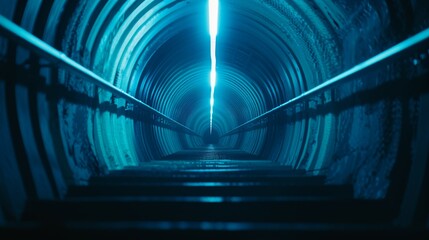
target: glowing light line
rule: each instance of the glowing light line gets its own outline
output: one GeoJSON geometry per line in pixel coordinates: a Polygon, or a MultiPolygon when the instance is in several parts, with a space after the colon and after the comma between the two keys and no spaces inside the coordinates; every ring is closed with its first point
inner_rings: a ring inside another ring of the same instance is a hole
{"type": "Polygon", "coordinates": [[[219,4],[218,0],[209,0],[209,20],[210,42],[210,49],[211,61],[210,84],[211,88],[210,103],[210,134],[212,134],[213,122],[214,97],[214,93],[216,84],[216,80],[217,76],[216,71],[216,38],[218,30],[218,12],[219,4]]]}

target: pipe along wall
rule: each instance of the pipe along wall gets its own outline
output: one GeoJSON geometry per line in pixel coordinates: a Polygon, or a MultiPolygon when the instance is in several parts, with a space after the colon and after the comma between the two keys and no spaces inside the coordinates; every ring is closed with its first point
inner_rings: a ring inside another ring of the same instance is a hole
{"type": "MultiPolygon", "coordinates": [[[[124,91],[195,131],[204,138],[174,131],[105,91],[83,81],[78,77],[54,66],[4,37],[0,36],[0,132],[2,161],[0,161],[1,220],[18,218],[27,199],[46,199],[62,197],[69,184],[84,184],[89,177],[127,166],[135,166],[164,157],[184,149],[200,147],[207,139],[210,90],[210,39],[207,22],[207,2],[194,0],[178,1],[21,1],[1,0],[0,14],[6,17],[124,91]]],[[[370,1],[278,1],[274,0],[232,1],[220,1],[219,27],[217,39],[217,80],[212,133],[218,137],[242,123],[271,109],[420,31],[429,26],[428,2],[424,0],[370,1]]],[[[208,139],[228,148],[236,148],[269,160],[328,175],[330,183],[354,183],[355,197],[378,198],[407,193],[407,183],[411,175],[425,176],[429,130],[427,126],[429,103],[426,82],[421,80],[427,77],[426,59],[417,55],[415,59],[405,59],[324,94],[313,102],[298,106],[254,129],[225,137],[208,139]]]]}

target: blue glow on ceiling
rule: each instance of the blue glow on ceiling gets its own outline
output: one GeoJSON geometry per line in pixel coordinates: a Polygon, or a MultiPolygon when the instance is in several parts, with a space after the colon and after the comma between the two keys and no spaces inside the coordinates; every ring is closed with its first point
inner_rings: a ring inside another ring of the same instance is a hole
{"type": "Polygon", "coordinates": [[[209,0],[209,20],[210,42],[210,49],[211,61],[210,84],[211,88],[210,103],[210,134],[212,134],[213,122],[214,95],[215,88],[216,84],[216,38],[218,30],[218,10],[219,4],[218,0],[209,0]]]}

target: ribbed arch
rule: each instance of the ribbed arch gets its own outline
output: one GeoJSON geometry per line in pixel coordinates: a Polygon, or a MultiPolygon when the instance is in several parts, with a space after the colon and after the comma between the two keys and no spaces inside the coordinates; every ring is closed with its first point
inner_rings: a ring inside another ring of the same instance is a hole
{"type": "MultiPolygon", "coordinates": [[[[202,135],[206,132],[209,126],[210,94],[210,42],[208,25],[207,2],[198,0],[76,1],[9,1],[0,10],[1,14],[11,19],[116,86],[202,135]]],[[[281,104],[382,50],[394,41],[389,38],[397,33],[390,24],[396,13],[390,13],[387,1],[370,1],[348,2],[342,1],[220,0],[219,30],[217,38],[217,80],[213,120],[213,128],[221,135],[241,124],[281,104]]],[[[155,121],[149,121],[147,112],[136,112],[131,118],[124,109],[132,108],[123,100],[112,98],[111,94],[89,84],[83,83],[80,78],[61,70],[41,68],[40,72],[47,82],[60,85],[66,89],[94,98],[94,102],[78,103],[62,98],[56,104],[17,88],[12,99],[3,100],[10,109],[19,109],[16,114],[21,132],[42,132],[46,151],[51,158],[66,158],[73,179],[87,178],[93,169],[115,169],[161,158],[187,148],[200,147],[203,143],[201,138],[174,131],[155,121]],[[37,118],[41,124],[32,124],[31,120],[37,118]],[[45,121],[47,115],[57,120],[45,121]]],[[[282,117],[293,121],[285,122],[271,122],[248,131],[220,138],[220,145],[243,150],[263,158],[306,169],[321,168],[335,157],[341,158],[338,141],[347,141],[347,128],[354,125],[365,126],[364,121],[353,117],[361,115],[361,111],[353,109],[345,113],[326,113],[315,116],[305,112],[298,114],[292,109],[282,113],[282,117]]],[[[9,52],[2,51],[2,55],[11,54],[14,63],[21,64],[32,55],[20,47],[9,52]]],[[[25,139],[26,151],[39,155],[32,139],[25,139]]],[[[326,102],[331,100],[331,92],[324,95],[326,102]]],[[[389,119],[387,110],[379,119],[389,119]]]]}

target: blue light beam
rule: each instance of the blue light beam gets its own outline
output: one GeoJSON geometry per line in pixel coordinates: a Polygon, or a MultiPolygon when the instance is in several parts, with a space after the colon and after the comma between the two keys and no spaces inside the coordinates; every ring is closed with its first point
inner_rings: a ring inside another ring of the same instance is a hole
{"type": "Polygon", "coordinates": [[[215,88],[216,84],[216,48],[216,38],[218,31],[218,14],[219,4],[218,0],[209,0],[209,21],[210,43],[211,66],[210,79],[211,92],[210,101],[210,134],[212,134],[213,122],[214,95],[215,88]]]}

